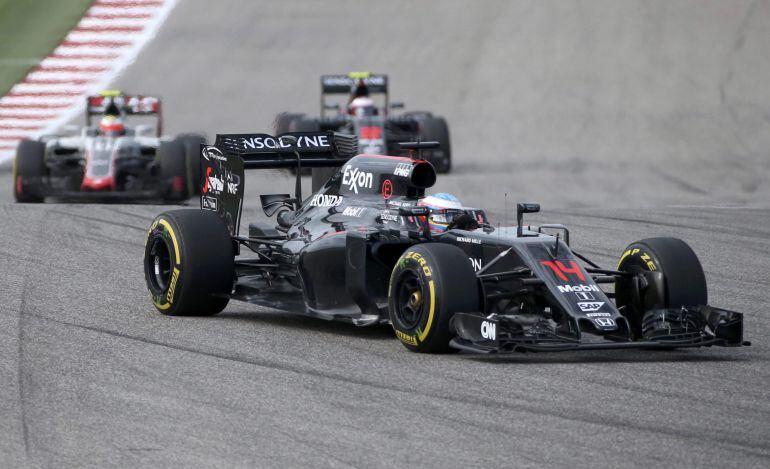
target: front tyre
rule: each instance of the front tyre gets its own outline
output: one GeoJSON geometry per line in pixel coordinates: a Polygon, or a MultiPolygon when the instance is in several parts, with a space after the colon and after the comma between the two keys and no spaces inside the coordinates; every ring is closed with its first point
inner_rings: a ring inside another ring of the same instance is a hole
{"type": "Polygon", "coordinates": [[[648,312],[655,309],[679,308],[706,305],[708,300],[706,280],[700,261],[688,244],[678,238],[659,237],[644,239],[630,244],[624,251],[619,261],[617,270],[637,274],[633,277],[622,278],[616,282],[616,303],[623,313],[628,318],[635,336],[640,338],[643,334],[642,325],[648,312]]]}
{"type": "Polygon", "coordinates": [[[468,258],[461,249],[452,245],[440,243],[429,243],[413,246],[406,250],[393,269],[389,285],[389,316],[396,335],[405,347],[411,351],[422,353],[440,353],[449,351],[449,342],[454,336],[449,326],[452,316],[458,312],[475,312],[481,309],[478,281],[468,258]]]}
{"type": "Polygon", "coordinates": [[[154,305],[162,314],[183,316],[192,315],[213,315],[223,310],[228,303],[234,280],[234,253],[232,241],[225,225],[215,212],[190,209],[163,212],[152,223],[146,240],[144,262],[145,280],[154,305]]]}

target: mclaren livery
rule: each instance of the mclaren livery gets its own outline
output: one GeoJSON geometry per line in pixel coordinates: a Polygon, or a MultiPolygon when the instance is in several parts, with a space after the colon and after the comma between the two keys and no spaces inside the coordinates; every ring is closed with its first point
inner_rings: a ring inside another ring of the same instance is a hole
{"type": "MultiPolygon", "coordinates": [[[[387,75],[373,74],[366,72],[355,72],[345,75],[325,75],[321,77],[321,94],[320,117],[308,117],[303,114],[283,114],[276,117],[275,133],[280,134],[286,132],[301,132],[325,130],[338,132],[357,136],[359,140],[359,148],[362,153],[379,154],[396,154],[400,151],[399,143],[406,142],[419,138],[426,141],[439,141],[438,147],[424,151],[424,157],[432,163],[439,173],[449,172],[451,168],[451,150],[449,129],[445,119],[426,111],[411,111],[396,115],[390,112],[404,107],[404,103],[391,103],[389,99],[387,75]],[[335,103],[335,97],[345,97],[346,101],[338,99],[335,103]]],[[[318,174],[329,175],[322,171],[318,174]]]]}
{"type": "Polygon", "coordinates": [[[419,203],[436,180],[434,166],[420,157],[420,153],[435,146],[435,141],[402,144],[414,157],[357,155],[354,137],[326,132],[288,134],[277,137],[259,134],[218,135],[215,144],[202,146],[202,161],[206,175],[200,209],[173,210],[157,216],[147,235],[144,263],[147,285],[157,310],[171,315],[213,315],[234,299],[331,320],[343,320],[362,326],[389,322],[405,347],[414,352],[440,352],[455,349],[484,353],[634,348],[671,349],[681,347],[749,345],[743,338],[743,314],[708,305],[706,279],[697,257],[685,242],[672,238],[649,238],[629,244],[615,268],[602,268],[570,248],[569,229],[557,224],[524,227],[524,214],[539,211],[538,204],[517,204],[517,227],[494,227],[482,209],[463,208],[442,233],[429,230],[430,209],[419,203]],[[276,223],[250,222],[247,236],[239,232],[245,168],[340,167],[318,191],[303,199],[298,178],[295,194],[272,194],[259,196],[265,215],[276,223]]]}
{"type": "Polygon", "coordinates": [[[107,91],[86,98],[86,125],[77,135],[63,136],[44,136],[37,140],[24,140],[19,144],[14,162],[13,189],[16,201],[30,203],[43,202],[46,197],[114,199],[126,200],[147,199],[163,199],[167,201],[179,201],[194,195],[199,187],[199,148],[202,138],[195,135],[182,135],[174,139],[161,138],[162,125],[161,102],[157,97],[124,94],[119,91],[107,91]],[[129,117],[155,118],[155,125],[144,124],[128,127],[124,121],[129,117]],[[94,116],[100,116],[99,124],[91,122],[94,116]]]}

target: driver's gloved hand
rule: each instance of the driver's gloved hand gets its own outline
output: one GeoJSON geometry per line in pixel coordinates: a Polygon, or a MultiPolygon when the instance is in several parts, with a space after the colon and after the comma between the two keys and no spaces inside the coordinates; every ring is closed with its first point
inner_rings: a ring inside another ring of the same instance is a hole
{"type": "Polygon", "coordinates": [[[471,231],[479,228],[479,224],[477,220],[471,215],[466,212],[459,215],[455,217],[451,224],[447,228],[447,230],[454,229],[460,229],[468,231],[471,231]]]}

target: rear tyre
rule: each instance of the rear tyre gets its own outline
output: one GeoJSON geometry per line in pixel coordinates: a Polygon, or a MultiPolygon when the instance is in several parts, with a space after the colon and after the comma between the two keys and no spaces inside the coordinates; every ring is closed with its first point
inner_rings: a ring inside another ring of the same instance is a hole
{"type": "Polygon", "coordinates": [[[636,337],[642,337],[642,323],[646,321],[645,315],[651,310],[657,308],[679,308],[683,306],[691,306],[706,305],[708,300],[706,279],[700,261],[689,245],[677,238],[660,237],[644,239],[631,244],[624,250],[616,270],[638,274],[644,272],[658,272],[662,274],[662,282],[644,282],[648,285],[640,285],[637,277],[618,280],[616,284],[616,304],[629,320],[633,332],[636,337]],[[656,304],[650,304],[649,298],[657,299],[656,304]]]}
{"type": "Polygon", "coordinates": [[[184,148],[185,160],[186,178],[185,182],[187,191],[187,197],[189,198],[201,195],[202,185],[201,154],[201,146],[205,141],[203,136],[191,134],[177,136],[177,139],[182,142],[184,148]]]}
{"type": "Polygon", "coordinates": [[[146,283],[154,305],[158,311],[164,314],[181,316],[218,314],[228,303],[234,280],[234,254],[232,241],[224,224],[216,213],[202,210],[184,209],[166,212],[158,216],[151,225],[145,244],[144,268],[146,283]]]}
{"type": "Polygon", "coordinates": [[[274,123],[274,135],[278,136],[285,133],[290,132],[292,122],[303,117],[305,115],[303,114],[281,113],[276,116],[274,123]]]}
{"type": "Polygon", "coordinates": [[[420,122],[420,137],[425,141],[438,141],[440,144],[439,149],[430,151],[431,155],[430,162],[435,166],[437,173],[448,173],[451,169],[451,146],[448,126],[444,118],[438,117],[428,117],[420,122]]]}
{"type": "Polygon", "coordinates": [[[167,142],[161,142],[158,151],[158,156],[160,169],[161,187],[163,198],[170,202],[178,202],[184,200],[188,197],[188,177],[186,151],[184,143],[179,139],[175,139],[167,142]]]}
{"type": "Polygon", "coordinates": [[[406,250],[393,269],[389,285],[389,315],[393,329],[404,346],[411,351],[421,353],[440,353],[450,351],[449,342],[454,335],[449,326],[451,319],[456,312],[475,312],[480,310],[481,304],[477,277],[467,257],[462,250],[455,246],[441,243],[430,243],[413,246],[406,250]]]}
{"type": "Polygon", "coordinates": [[[22,140],[18,146],[13,165],[13,185],[14,197],[17,202],[24,203],[39,203],[44,201],[43,188],[43,179],[46,175],[45,154],[45,143],[31,140],[22,140]]]}

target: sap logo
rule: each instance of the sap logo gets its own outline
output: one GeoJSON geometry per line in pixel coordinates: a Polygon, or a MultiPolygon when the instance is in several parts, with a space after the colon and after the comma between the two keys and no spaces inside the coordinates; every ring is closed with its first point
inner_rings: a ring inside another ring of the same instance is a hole
{"type": "Polygon", "coordinates": [[[483,338],[489,340],[496,340],[496,323],[491,322],[487,321],[482,321],[480,331],[483,338]]]}
{"type": "Polygon", "coordinates": [[[356,217],[360,217],[363,212],[364,212],[365,208],[366,207],[359,207],[349,206],[344,209],[342,213],[345,216],[356,217]]]}
{"type": "Polygon", "coordinates": [[[201,208],[203,209],[217,211],[217,199],[213,197],[205,196],[204,195],[201,199],[201,208]]]}
{"type": "MultiPolygon", "coordinates": [[[[252,137],[250,138],[243,138],[241,141],[244,149],[275,149],[292,148],[292,144],[282,138],[264,137],[252,137]]],[[[296,148],[326,148],[330,146],[327,135],[306,135],[297,137],[296,148]]]]}
{"type": "Polygon", "coordinates": [[[202,150],[202,155],[208,162],[212,159],[222,161],[227,161],[223,154],[217,147],[213,146],[204,146],[202,150]]]}
{"type": "Polygon", "coordinates": [[[616,326],[615,321],[611,318],[601,317],[603,318],[596,318],[592,320],[600,327],[614,327],[616,326]]]}
{"type": "Polygon", "coordinates": [[[599,317],[611,317],[611,314],[609,313],[602,312],[600,313],[587,313],[586,316],[590,318],[599,317]]]}
{"type": "Polygon", "coordinates": [[[473,238],[467,237],[458,236],[457,239],[458,242],[468,243],[477,244],[482,244],[481,240],[473,238]]]}
{"type": "Polygon", "coordinates": [[[380,217],[383,222],[387,221],[394,222],[398,222],[400,218],[400,216],[392,213],[389,211],[383,211],[380,213],[380,217]]]}
{"type": "Polygon", "coordinates": [[[557,286],[558,290],[562,293],[581,292],[598,292],[601,290],[595,285],[565,285],[561,286],[557,286]]]}
{"type": "Polygon", "coordinates": [[[577,304],[581,310],[581,311],[586,312],[596,311],[600,309],[604,304],[604,302],[599,302],[593,301],[595,302],[578,302],[577,304]]]}
{"type": "Polygon", "coordinates": [[[344,170],[342,184],[357,194],[360,188],[366,188],[371,189],[373,184],[373,177],[372,173],[366,172],[351,166],[346,166],[344,170]]]}
{"type": "Polygon", "coordinates": [[[474,270],[474,271],[478,272],[482,267],[482,261],[481,259],[473,258],[469,257],[468,259],[469,259],[474,270]]]}
{"type": "Polygon", "coordinates": [[[224,181],[220,178],[219,178],[214,175],[210,175],[208,178],[208,186],[209,192],[221,193],[224,187],[224,181]]]}
{"type": "Polygon", "coordinates": [[[343,202],[343,197],[338,195],[316,194],[311,198],[310,206],[327,207],[334,207],[339,205],[343,202]]]}
{"type": "Polygon", "coordinates": [[[394,171],[394,175],[404,177],[408,177],[411,171],[412,167],[412,165],[408,163],[398,163],[394,171]]]}

